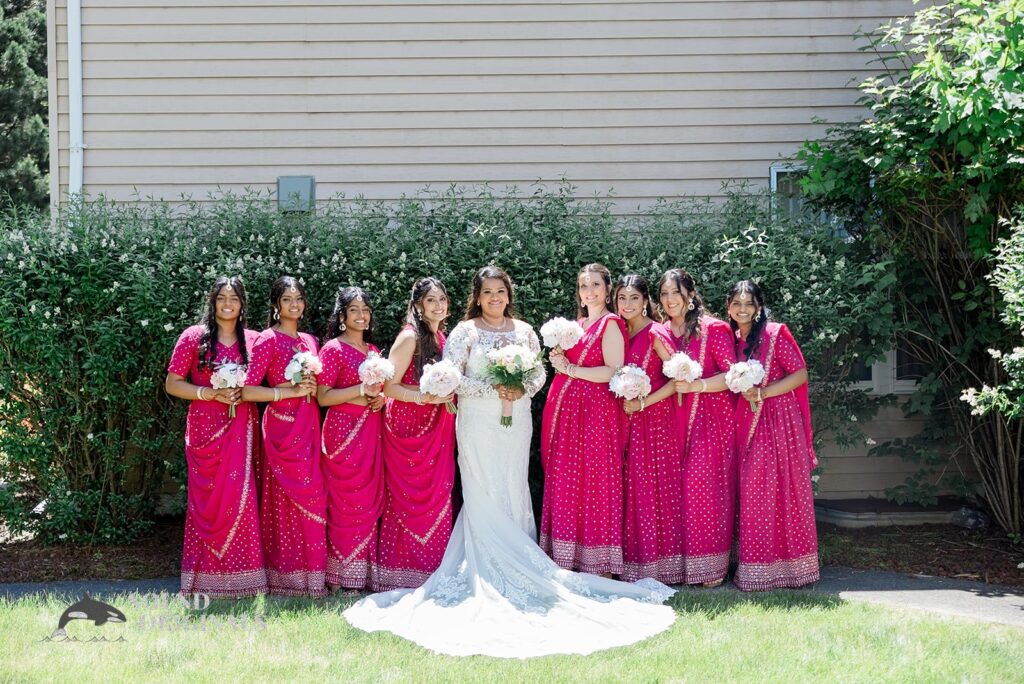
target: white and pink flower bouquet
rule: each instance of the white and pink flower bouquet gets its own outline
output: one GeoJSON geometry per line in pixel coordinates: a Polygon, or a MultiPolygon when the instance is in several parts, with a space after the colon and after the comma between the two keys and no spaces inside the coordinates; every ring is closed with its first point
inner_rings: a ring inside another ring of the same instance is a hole
{"type": "MultiPolygon", "coordinates": [[[[442,397],[453,394],[457,389],[463,378],[462,373],[452,361],[445,359],[423,366],[419,386],[421,391],[435,396],[442,397]]],[[[451,400],[444,404],[450,414],[456,414],[456,406],[451,400]]]]}
{"type": "MultiPolygon", "coordinates": [[[[738,362],[732,365],[726,375],[726,385],[734,393],[741,394],[758,385],[764,380],[765,370],[761,362],[755,359],[742,362],[738,362]]],[[[750,401],[751,409],[754,410],[754,402],[750,401]]]]}
{"type": "Polygon", "coordinates": [[[358,366],[358,376],[363,384],[369,386],[378,386],[393,378],[395,373],[395,369],[394,364],[376,352],[370,352],[362,363],[358,366]]]}
{"type": "Polygon", "coordinates": [[[617,397],[628,400],[643,399],[651,393],[651,382],[649,377],[643,369],[633,364],[628,364],[617,369],[609,382],[609,390],[617,397]]]}
{"type": "MultiPolygon", "coordinates": [[[[517,343],[491,349],[486,353],[488,364],[482,374],[490,383],[525,391],[525,384],[531,375],[542,363],[540,354],[534,352],[526,346],[517,343]]],[[[502,399],[502,415],[500,421],[501,426],[508,427],[512,425],[512,402],[506,399],[502,399]]]]}
{"type": "Polygon", "coordinates": [[[585,333],[581,325],[575,321],[570,321],[561,317],[556,317],[541,325],[540,332],[544,346],[557,350],[564,351],[575,346],[585,333]]]}
{"type": "MultiPolygon", "coordinates": [[[[285,369],[285,377],[294,385],[300,384],[305,376],[320,374],[323,370],[321,362],[316,354],[296,348],[294,355],[285,369]]],[[[307,403],[310,401],[308,393],[305,398],[307,403]]]]}
{"type": "MultiPolygon", "coordinates": [[[[675,381],[683,381],[692,382],[701,377],[703,369],[700,364],[684,352],[678,352],[663,363],[663,374],[668,378],[675,381]]],[[[682,393],[677,392],[677,404],[682,405],[682,393]]]]}
{"type": "MultiPolygon", "coordinates": [[[[215,389],[224,389],[228,388],[233,389],[240,388],[245,386],[246,373],[246,366],[235,362],[221,362],[215,365],[215,369],[211,377],[211,386],[215,389]]],[[[236,408],[235,404],[230,404],[228,413],[230,418],[234,418],[236,414],[236,408]]]]}

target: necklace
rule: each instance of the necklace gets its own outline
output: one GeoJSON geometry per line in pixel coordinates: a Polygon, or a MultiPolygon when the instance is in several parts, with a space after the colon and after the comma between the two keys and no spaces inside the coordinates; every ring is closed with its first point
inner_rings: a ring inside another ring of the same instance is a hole
{"type": "Polygon", "coordinates": [[[486,322],[484,318],[481,317],[477,320],[476,325],[486,331],[493,332],[509,332],[514,329],[514,323],[509,319],[503,319],[501,326],[494,326],[486,322]],[[512,327],[508,327],[510,323],[512,323],[512,327]]]}

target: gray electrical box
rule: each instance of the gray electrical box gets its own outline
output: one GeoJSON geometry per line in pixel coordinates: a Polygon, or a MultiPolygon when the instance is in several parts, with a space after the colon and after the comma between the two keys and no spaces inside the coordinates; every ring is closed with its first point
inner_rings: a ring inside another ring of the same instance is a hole
{"type": "Polygon", "coordinates": [[[315,210],[316,192],[315,176],[282,176],[277,178],[277,194],[278,210],[282,212],[308,212],[315,210]]]}

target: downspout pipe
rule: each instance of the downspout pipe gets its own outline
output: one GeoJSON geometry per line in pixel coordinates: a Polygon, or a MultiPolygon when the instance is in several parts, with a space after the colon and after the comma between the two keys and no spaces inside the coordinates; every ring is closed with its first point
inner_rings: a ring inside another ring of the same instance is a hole
{"type": "Polygon", "coordinates": [[[81,0],[67,0],[68,70],[69,114],[69,168],[68,191],[69,199],[82,194],[84,183],[84,154],[83,109],[81,0]]]}

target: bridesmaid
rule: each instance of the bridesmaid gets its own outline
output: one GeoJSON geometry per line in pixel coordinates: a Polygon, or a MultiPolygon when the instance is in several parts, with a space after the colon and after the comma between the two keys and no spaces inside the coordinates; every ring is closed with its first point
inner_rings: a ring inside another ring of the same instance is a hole
{"type": "Polygon", "coordinates": [[[681,269],[672,269],[663,274],[658,284],[659,302],[668,320],[666,326],[678,350],[685,352],[703,367],[702,377],[694,382],[676,381],[673,388],[684,396],[682,406],[673,401],[683,454],[682,474],[685,584],[721,585],[727,573],[733,540],[736,492],[736,465],[733,415],[736,398],[726,389],[725,373],[736,360],[732,332],[726,323],[708,314],[691,275],[681,269]]]}
{"type": "Polygon", "coordinates": [[[608,389],[608,383],[617,368],[623,364],[626,334],[623,320],[608,310],[611,299],[611,278],[608,269],[600,264],[588,264],[578,272],[576,294],[579,321],[585,331],[583,338],[570,350],[554,350],[548,358],[558,374],[552,382],[543,413],[541,451],[545,480],[539,545],[560,567],[609,576],[623,573],[622,541],[623,513],[622,450],[624,440],[623,417],[619,404],[608,389]]]}
{"type": "Polygon", "coordinates": [[[381,385],[365,385],[360,381],[358,368],[371,352],[379,355],[379,349],[372,344],[373,314],[371,298],[361,287],[346,287],[339,294],[329,321],[320,356],[323,369],[318,378],[318,404],[328,408],[322,431],[321,465],[327,494],[327,551],[326,582],[330,589],[372,589],[372,567],[376,564],[378,523],[383,507],[384,490],[380,411],[385,401],[381,385]]]}
{"type": "Polygon", "coordinates": [[[383,445],[385,500],[380,526],[378,561],[373,580],[375,591],[419,587],[440,564],[452,529],[452,509],[451,494],[455,473],[454,450],[454,416],[442,405],[455,396],[439,397],[420,392],[418,384],[423,367],[442,358],[445,340],[441,327],[448,314],[449,301],[445,288],[436,278],[419,279],[413,286],[407,309],[406,321],[388,355],[395,367],[395,377],[385,385],[385,394],[389,397],[384,410],[383,445]]]}
{"type": "Polygon", "coordinates": [[[220,363],[231,362],[246,365],[257,333],[246,329],[246,303],[244,286],[239,278],[219,277],[209,291],[205,311],[199,324],[186,329],[179,337],[170,360],[165,386],[167,394],[190,401],[186,426],[185,451],[188,468],[188,502],[185,527],[180,591],[183,596],[202,593],[212,598],[240,598],[267,593],[267,579],[262,556],[253,461],[258,446],[257,411],[252,403],[241,403],[241,389],[212,389],[211,375],[220,363]],[[236,415],[231,419],[228,407],[236,405],[236,415]]]}
{"type": "Polygon", "coordinates": [[[325,539],[325,492],[320,466],[319,408],[311,397],[316,391],[316,377],[307,375],[296,387],[285,376],[286,368],[297,350],[317,354],[318,347],[314,336],[299,331],[299,324],[305,312],[307,300],[302,283],[290,276],[282,276],[273,283],[270,296],[272,309],[268,326],[256,339],[243,394],[243,400],[270,402],[263,416],[263,467],[260,518],[269,592],[276,595],[321,597],[326,594],[325,583],[326,544],[325,539]],[[270,387],[260,387],[265,377],[270,387]]]}
{"type": "Polygon", "coordinates": [[[785,324],[770,322],[761,289],[756,283],[744,280],[731,287],[727,299],[730,323],[737,336],[737,356],[742,361],[758,359],[765,369],[765,379],[759,386],[747,391],[737,403],[736,415],[739,456],[739,563],[734,582],[743,592],[802,586],[819,580],[819,570],[811,472],[817,463],[814,452],[808,398],[808,375],[802,353],[785,324]]]}
{"type": "Polygon", "coordinates": [[[649,318],[650,296],[647,281],[638,275],[628,275],[619,279],[615,292],[616,310],[626,323],[628,334],[625,362],[642,368],[650,378],[652,391],[645,399],[623,401],[623,407],[628,417],[625,477],[625,515],[623,537],[624,570],[620,579],[630,582],[650,577],[666,584],[681,584],[684,580],[682,507],[683,501],[682,456],[673,407],[674,387],[663,374],[662,365],[676,350],[667,328],[649,318]]]}

